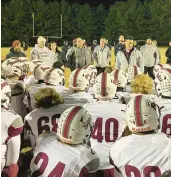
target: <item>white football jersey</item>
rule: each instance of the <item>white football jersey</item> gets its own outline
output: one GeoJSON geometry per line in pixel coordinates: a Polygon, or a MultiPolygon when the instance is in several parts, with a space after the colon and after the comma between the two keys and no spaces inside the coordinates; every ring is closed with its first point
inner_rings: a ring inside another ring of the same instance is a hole
{"type": "Polygon", "coordinates": [[[55,89],[57,93],[59,93],[62,98],[66,97],[74,93],[73,92],[71,89],[64,87],[66,86],[57,85],[59,86],[47,85],[47,87],[54,88],[55,89]]]}
{"type": "Polygon", "coordinates": [[[43,133],[49,131],[57,133],[57,129],[58,119],[59,119],[61,114],[68,108],[77,105],[75,104],[59,104],[61,105],[54,106],[50,108],[44,109],[46,108],[42,108],[36,109],[29,113],[25,118],[25,123],[27,120],[29,130],[30,130],[31,135],[30,137],[32,145],[34,148],[35,142],[35,141],[39,135],[43,133]]]}
{"type": "Polygon", "coordinates": [[[137,135],[133,134],[125,137],[123,137],[117,141],[113,144],[110,150],[110,155],[112,160],[114,164],[122,173],[124,177],[159,177],[166,171],[171,170],[171,139],[167,137],[164,133],[157,133],[153,134],[141,135],[137,135]]]}
{"type": "Polygon", "coordinates": [[[25,82],[25,85],[28,86],[29,86],[38,82],[39,81],[35,79],[34,76],[35,75],[31,75],[29,76],[28,76],[25,82]]]}
{"type": "Polygon", "coordinates": [[[32,172],[33,176],[35,175],[33,174],[40,174],[37,176],[42,177],[54,176],[69,177],[79,177],[80,174],[83,170],[89,172],[87,173],[92,173],[96,171],[97,171],[99,164],[99,159],[95,152],[90,148],[86,146],[80,145],[71,146],[66,144],[64,144],[57,140],[57,136],[55,134],[49,133],[45,133],[40,136],[37,140],[33,158],[31,162],[30,168],[32,172]]]}
{"type": "Polygon", "coordinates": [[[97,101],[95,102],[84,105],[85,109],[89,112],[92,117],[94,124],[94,130],[91,135],[91,146],[96,152],[100,159],[100,165],[99,169],[108,169],[113,168],[109,161],[109,150],[111,146],[115,141],[121,137],[124,130],[126,126],[124,119],[124,113],[127,105],[115,103],[111,101],[97,101]]]}
{"type": "Polygon", "coordinates": [[[23,129],[23,123],[22,119],[18,114],[13,111],[13,109],[5,110],[6,109],[1,109],[1,165],[2,169],[5,164],[5,160],[6,156],[7,145],[11,138],[16,136],[20,135],[23,129]]]}
{"type": "Polygon", "coordinates": [[[93,97],[94,96],[90,94],[92,93],[86,92],[76,92],[78,93],[74,93],[64,98],[64,102],[67,104],[78,103],[86,104],[84,103],[93,102],[94,101],[93,97]]]}
{"type": "Polygon", "coordinates": [[[160,123],[160,127],[159,132],[162,132],[170,136],[171,136],[171,100],[169,99],[164,99],[158,98],[160,99],[156,100],[156,102],[159,106],[161,109],[160,123]]]}

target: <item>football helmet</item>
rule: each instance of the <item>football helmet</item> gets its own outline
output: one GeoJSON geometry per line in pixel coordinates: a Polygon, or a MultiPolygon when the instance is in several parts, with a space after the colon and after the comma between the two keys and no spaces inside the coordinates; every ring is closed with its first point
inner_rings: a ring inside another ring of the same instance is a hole
{"type": "Polygon", "coordinates": [[[157,74],[163,67],[163,65],[162,64],[159,64],[155,65],[153,69],[153,74],[155,78],[157,74]]]}
{"type": "Polygon", "coordinates": [[[10,58],[6,60],[2,63],[2,68],[4,75],[8,77],[9,76],[21,76],[23,75],[23,71],[24,65],[22,62],[21,63],[19,58],[10,58]]]}
{"type": "Polygon", "coordinates": [[[133,98],[128,102],[127,107],[125,114],[125,118],[128,126],[131,132],[135,133],[138,132],[144,132],[154,130],[156,130],[159,124],[159,120],[158,122],[159,117],[158,106],[149,98],[144,95],[138,95],[133,98]]]}
{"type": "Polygon", "coordinates": [[[137,75],[142,74],[142,73],[139,67],[137,66],[132,66],[128,68],[128,74],[127,75],[128,79],[128,83],[132,82],[137,75]]]}
{"type": "Polygon", "coordinates": [[[75,70],[71,73],[71,74],[69,78],[69,87],[73,90],[82,91],[88,89],[89,85],[89,81],[88,80],[85,76],[85,70],[80,68],[79,68],[75,70]]]}
{"type": "Polygon", "coordinates": [[[171,69],[162,69],[156,76],[155,81],[155,85],[156,91],[158,96],[162,96],[171,97],[171,69]]]}
{"type": "Polygon", "coordinates": [[[91,116],[85,108],[80,106],[73,106],[64,111],[60,118],[59,119],[57,132],[57,136],[61,141],[66,143],[69,144],[85,144],[89,142],[90,135],[93,128],[93,124],[91,116]]]}
{"type": "Polygon", "coordinates": [[[116,84],[117,82],[117,87],[125,88],[124,87],[126,86],[127,82],[127,77],[125,73],[124,72],[124,71],[117,69],[113,71],[110,73],[110,75],[113,79],[116,84]]]}
{"type": "Polygon", "coordinates": [[[44,78],[46,74],[46,72],[50,69],[51,69],[48,65],[44,64],[41,64],[37,66],[34,68],[34,75],[35,79],[40,80],[44,80],[44,78]]]}
{"type": "Polygon", "coordinates": [[[109,73],[102,73],[98,75],[96,79],[96,82],[93,87],[95,98],[99,99],[103,99],[105,100],[114,98],[116,93],[117,88],[117,84],[113,82],[113,80],[110,75],[109,73]]]}
{"type": "Polygon", "coordinates": [[[95,66],[93,65],[87,65],[82,68],[85,70],[85,76],[89,81],[89,85],[91,88],[94,84],[97,76],[97,70],[95,66]]]}
{"type": "Polygon", "coordinates": [[[164,64],[163,67],[165,69],[171,69],[171,63],[169,64],[164,64]]]}
{"type": "Polygon", "coordinates": [[[57,68],[56,69],[57,71],[62,80],[62,83],[61,80],[59,84],[61,85],[65,85],[65,78],[64,73],[61,69],[57,68]]]}
{"type": "Polygon", "coordinates": [[[53,69],[53,68],[49,70],[48,70],[45,75],[44,80],[44,82],[49,84],[57,86],[58,85],[62,85],[63,81],[62,76],[61,78],[57,70],[58,69],[53,69]]]}
{"type": "Polygon", "coordinates": [[[5,109],[9,108],[10,104],[11,96],[11,89],[7,82],[3,79],[1,79],[1,108],[7,108],[5,109]]]}

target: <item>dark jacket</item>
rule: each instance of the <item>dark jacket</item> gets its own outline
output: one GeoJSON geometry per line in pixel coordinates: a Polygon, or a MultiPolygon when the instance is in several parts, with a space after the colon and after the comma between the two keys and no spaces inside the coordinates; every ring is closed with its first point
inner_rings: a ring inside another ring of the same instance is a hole
{"type": "Polygon", "coordinates": [[[98,44],[92,44],[91,47],[91,52],[93,53],[95,48],[97,45],[98,44]]]}
{"type": "Polygon", "coordinates": [[[6,59],[14,57],[26,57],[26,56],[23,52],[19,51],[14,51],[14,48],[12,48],[11,47],[10,52],[11,53],[7,54],[6,59]]]}
{"type": "Polygon", "coordinates": [[[67,63],[66,56],[64,53],[59,50],[56,51],[56,52],[58,55],[58,61],[63,65],[65,65],[67,63]]]}
{"type": "Polygon", "coordinates": [[[167,58],[167,63],[166,61],[167,64],[171,63],[171,46],[166,50],[165,55],[167,58]]]}
{"type": "Polygon", "coordinates": [[[115,48],[114,52],[115,56],[117,55],[118,51],[123,51],[124,47],[124,45],[120,43],[119,42],[116,46],[115,44],[115,48]]]}

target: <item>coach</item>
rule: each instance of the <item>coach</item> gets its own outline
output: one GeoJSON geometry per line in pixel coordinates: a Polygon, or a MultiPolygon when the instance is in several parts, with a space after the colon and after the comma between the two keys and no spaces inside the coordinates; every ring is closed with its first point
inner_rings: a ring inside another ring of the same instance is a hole
{"type": "Polygon", "coordinates": [[[126,37],[125,40],[125,49],[122,50],[124,51],[118,51],[117,55],[116,56],[116,67],[117,69],[128,70],[126,69],[130,66],[135,66],[135,65],[139,67],[143,73],[144,69],[143,57],[140,51],[133,47],[133,43],[134,43],[133,37],[126,37]]]}
{"type": "Polygon", "coordinates": [[[156,46],[152,45],[152,41],[151,37],[148,37],[146,41],[146,44],[145,45],[141,47],[140,52],[142,53],[144,60],[144,72],[145,74],[148,73],[150,77],[154,79],[153,72],[154,65],[159,64],[160,60],[159,62],[160,55],[159,57],[159,51],[156,46]]]}

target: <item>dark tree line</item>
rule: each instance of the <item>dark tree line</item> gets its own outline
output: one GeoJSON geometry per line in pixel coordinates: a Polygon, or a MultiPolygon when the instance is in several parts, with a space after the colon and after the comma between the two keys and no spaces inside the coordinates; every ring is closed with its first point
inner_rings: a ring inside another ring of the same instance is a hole
{"type": "Polygon", "coordinates": [[[134,36],[137,39],[144,40],[148,35],[160,41],[169,40],[171,37],[171,0],[147,0],[143,3],[139,0],[129,0],[126,2],[117,2],[109,8],[106,7],[101,4],[96,7],[90,7],[88,4],[82,5],[75,3],[71,4],[64,0],[62,1],[51,1],[47,3],[43,0],[13,0],[2,3],[1,22],[2,27],[1,46],[9,46],[14,39],[26,40],[28,42],[33,41],[33,31],[32,14],[35,13],[35,30],[34,32],[36,36],[42,35],[45,36],[60,36],[61,13],[63,17],[63,36],[62,40],[71,40],[76,37],[79,36],[91,42],[94,39],[98,39],[102,36],[106,37],[113,42],[113,41],[117,41],[119,35],[121,34],[134,36]]]}

